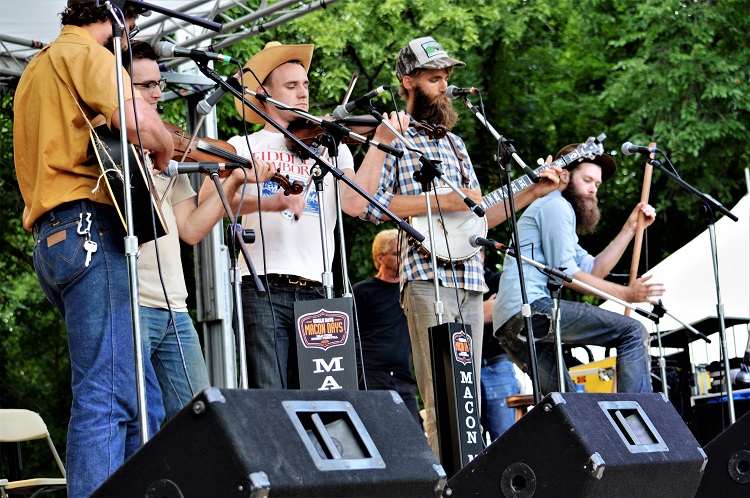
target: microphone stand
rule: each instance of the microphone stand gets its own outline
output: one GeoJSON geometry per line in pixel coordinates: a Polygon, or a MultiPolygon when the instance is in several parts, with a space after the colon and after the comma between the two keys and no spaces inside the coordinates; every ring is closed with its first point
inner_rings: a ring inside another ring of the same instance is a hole
{"type": "MultiPolygon", "coordinates": [[[[717,299],[717,315],[719,319],[719,328],[721,352],[723,359],[724,374],[727,391],[729,419],[730,425],[736,421],[732,384],[726,339],[726,333],[724,311],[724,306],[721,298],[718,263],[718,253],[715,230],[715,211],[719,211],[733,221],[737,222],[738,218],[710,195],[704,194],[664,167],[659,160],[648,158],[647,160],[650,164],[664,173],[685,189],[700,199],[702,203],[709,231],[714,276],[717,299]]],[[[671,163],[665,154],[667,161],[671,163]]]]}
{"type": "MultiPolygon", "coordinates": [[[[661,332],[659,326],[659,319],[666,314],[680,324],[687,330],[698,336],[708,343],[712,341],[705,335],[690,325],[685,323],[667,311],[663,304],[662,300],[660,299],[657,304],[652,304],[653,307],[652,312],[657,316],[657,320],[654,320],[656,331],[657,343],[659,358],[660,372],[662,380],[663,391],[666,396],[667,394],[666,379],[666,361],[663,352],[662,339],[664,336],[661,332]]],[[[668,333],[664,335],[670,335],[668,333]]]]}
{"type": "Polygon", "coordinates": [[[659,326],[659,319],[665,314],[666,310],[662,305],[662,301],[659,299],[658,304],[654,304],[651,311],[658,317],[654,322],[656,330],[657,342],[659,359],[660,377],[661,375],[662,390],[663,394],[668,397],[667,375],[666,370],[666,361],[664,355],[662,343],[662,335],[659,326]]]}
{"type": "MultiPolygon", "coordinates": [[[[509,190],[508,201],[509,206],[512,244],[516,247],[520,247],[520,241],[518,233],[516,212],[514,200],[511,190],[511,158],[523,165],[526,175],[535,182],[539,182],[539,177],[518,157],[513,146],[494,129],[476,107],[471,104],[467,97],[463,97],[463,102],[498,142],[498,154],[495,158],[499,169],[503,169],[505,174],[505,180],[509,190]]],[[[531,315],[531,310],[526,291],[522,262],[516,257],[522,303],[521,311],[526,329],[527,345],[529,357],[529,376],[531,381],[534,404],[538,404],[541,400],[538,370],[538,363],[534,339],[531,315]]]]}
{"type": "MultiPolygon", "coordinates": [[[[554,327],[554,335],[558,374],[558,386],[559,392],[565,392],[565,378],[564,373],[566,369],[563,357],[561,331],[561,315],[559,305],[559,293],[563,284],[563,280],[559,277],[550,273],[548,276],[547,288],[549,289],[552,301],[552,320],[554,327]]],[[[566,268],[560,268],[561,272],[566,268]]]]}
{"type": "Polygon", "coordinates": [[[212,169],[210,177],[214,183],[230,223],[227,229],[227,239],[230,250],[232,264],[230,272],[233,286],[234,310],[237,325],[236,338],[236,346],[238,351],[239,387],[243,389],[248,389],[248,373],[245,344],[244,321],[242,317],[242,300],[241,291],[242,273],[238,263],[238,256],[241,251],[250,271],[256,287],[259,293],[264,294],[265,290],[253,264],[246,245],[246,236],[249,242],[254,242],[255,235],[253,230],[246,232],[236,220],[219,178],[218,167],[212,169]]]}
{"type": "Polygon", "coordinates": [[[154,10],[187,20],[211,29],[220,30],[222,25],[203,20],[189,18],[180,13],[138,0],[97,0],[96,5],[105,6],[112,25],[113,45],[117,71],[115,75],[117,92],[120,126],[120,150],[122,161],[125,216],[127,233],[124,242],[125,252],[127,260],[134,353],[134,362],[140,443],[144,445],[150,438],[148,423],[148,410],[146,398],[145,373],[142,338],[140,323],[139,296],[137,269],[138,239],[134,234],[130,165],[128,159],[128,144],[125,109],[124,82],[122,72],[122,39],[125,28],[123,11],[127,5],[138,6],[145,10],[154,10]]]}
{"type": "MultiPolygon", "coordinates": [[[[150,438],[148,423],[148,410],[146,397],[145,374],[142,337],[140,324],[139,293],[137,270],[138,239],[134,232],[130,165],[127,150],[129,144],[127,134],[124,91],[124,83],[122,71],[118,70],[116,74],[117,95],[119,104],[120,136],[120,150],[122,161],[124,201],[126,228],[126,236],[124,240],[124,245],[127,261],[132,327],[137,404],[138,410],[139,433],[141,445],[147,443],[150,438]]],[[[113,47],[116,63],[115,68],[122,68],[122,39],[125,27],[121,22],[122,12],[110,3],[107,7],[112,26],[113,42],[113,47]]]]}

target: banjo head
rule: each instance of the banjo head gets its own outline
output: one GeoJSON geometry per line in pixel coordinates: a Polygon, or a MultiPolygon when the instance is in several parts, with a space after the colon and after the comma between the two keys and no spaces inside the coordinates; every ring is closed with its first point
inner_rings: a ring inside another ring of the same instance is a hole
{"type": "MultiPolygon", "coordinates": [[[[472,235],[479,235],[486,238],[488,228],[486,217],[480,217],[469,211],[443,213],[443,217],[433,216],[435,247],[435,253],[439,262],[443,264],[459,263],[470,258],[479,252],[480,248],[471,246],[468,239],[472,235]]],[[[410,223],[416,230],[425,235],[425,239],[419,246],[425,255],[430,255],[433,249],[430,244],[429,234],[430,228],[426,216],[416,216],[410,218],[410,223]]]]}

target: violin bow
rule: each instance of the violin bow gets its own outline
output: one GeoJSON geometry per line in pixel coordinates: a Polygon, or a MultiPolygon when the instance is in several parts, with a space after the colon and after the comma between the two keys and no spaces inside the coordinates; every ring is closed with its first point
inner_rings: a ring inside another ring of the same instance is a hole
{"type": "Polygon", "coordinates": [[[350,81],[348,85],[348,88],[343,99],[340,105],[344,105],[349,102],[348,101],[353,91],[355,85],[358,79],[358,73],[354,72],[351,77],[350,81]]]}
{"type": "MultiPolygon", "coordinates": [[[[642,252],[643,237],[645,229],[645,215],[641,212],[639,212],[636,231],[634,239],[633,249],[628,284],[629,287],[635,282],[637,278],[641,252],[642,252]]],[[[643,181],[640,202],[648,202],[649,198],[653,167],[648,160],[645,165],[643,181]]],[[[630,308],[624,309],[624,316],[630,316],[630,308]]],[[[656,149],[656,144],[652,142],[648,145],[651,150],[656,149]]],[[[650,155],[651,160],[655,158],[655,154],[653,151],[650,155]]]]}

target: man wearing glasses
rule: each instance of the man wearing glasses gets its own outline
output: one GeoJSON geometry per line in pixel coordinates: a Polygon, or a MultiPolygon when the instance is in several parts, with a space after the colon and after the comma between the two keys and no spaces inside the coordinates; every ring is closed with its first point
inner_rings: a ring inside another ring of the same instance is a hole
{"type": "MultiPolygon", "coordinates": [[[[209,379],[198,336],[187,308],[187,291],[180,254],[180,240],[191,245],[199,243],[224,215],[224,208],[217,193],[209,197],[196,208],[196,195],[186,174],[170,177],[158,173],[153,179],[157,197],[161,203],[163,218],[169,230],[168,234],[140,246],[138,264],[140,311],[143,341],[159,382],[167,417],[171,418],[190,401],[194,394],[209,386],[209,379]]],[[[162,96],[166,81],[161,75],[157,62],[158,57],[151,45],[143,41],[135,40],[131,42],[132,65],[130,73],[134,86],[140,91],[142,98],[155,109],[162,96]]],[[[222,183],[229,200],[233,198],[245,181],[245,171],[236,168],[222,183]]],[[[269,163],[257,160],[258,177],[261,182],[273,176],[275,171],[269,163]]],[[[256,179],[252,173],[249,178],[256,179]]]]}
{"type": "MultiPolygon", "coordinates": [[[[139,447],[134,358],[127,264],[124,247],[125,230],[105,189],[96,189],[100,173],[94,157],[88,154],[90,122],[100,114],[110,129],[126,127],[129,141],[139,143],[135,125],[137,115],[143,147],[150,151],[156,169],[164,171],[173,153],[172,139],[156,113],[141,97],[131,93],[129,76],[123,74],[125,123],[121,123],[115,76],[118,69],[114,56],[104,47],[113,45],[112,24],[105,8],[96,6],[93,0],[69,0],[61,16],[63,27],[58,38],[39,52],[29,64],[20,79],[14,99],[14,155],[17,177],[25,205],[24,227],[35,233],[34,267],[45,294],[65,319],[72,374],[72,407],[68,429],[66,459],[68,494],[72,497],[88,496],[139,447]]],[[[133,29],[141,8],[127,6],[120,15],[127,31],[133,29]]],[[[163,415],[162,410],[149,410],[149,430],[154,433],[163,415]]],[[[150,363],[145,370],[147,386],[157,384],[150,363]]],[[[158,403],[158,390],[146,389],[150,406],[158,403]]]]}

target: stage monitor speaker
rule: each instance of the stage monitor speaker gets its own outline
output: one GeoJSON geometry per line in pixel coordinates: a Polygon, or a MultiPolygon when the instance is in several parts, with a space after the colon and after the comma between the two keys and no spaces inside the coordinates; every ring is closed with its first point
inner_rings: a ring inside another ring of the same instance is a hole
{"type": "Polygon", "coordinates": [[[750,497],[750,411],[738,419],[730,426],[706,445],[704,449],[708,456],[708,463],[697,493],[695,497],[750,497]]]}
{"type": "Polygon", "coordinates": [[[201,392],[101,486],[92,496],[112,498],[122,497],[175,498],[201,497],[324,497],[440,496],[446,481],[445,472],[430,448],[424,435],[397,393],[390,391],[344,391],[238,390],[210,388],[201,392]]]}
{"type": "Polygon", "coordinates": [[[448,481],[444,493],[445,498],[488,497],[525,498],[553,496],[627,498],[646,496],[659,497],[692,497],[698,487],[706,460],[705,453],[665,396],[658,394],[551,393],[448,481]]]}

